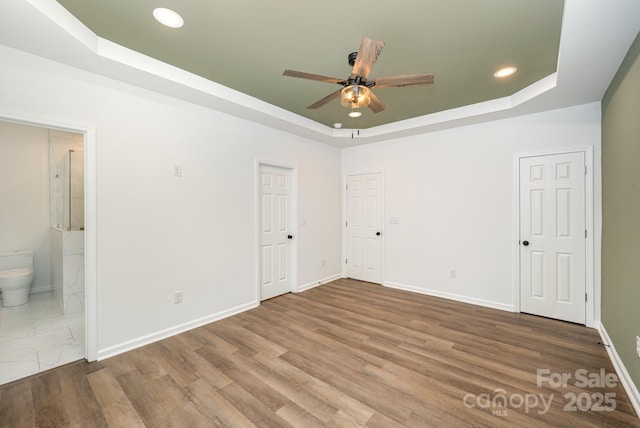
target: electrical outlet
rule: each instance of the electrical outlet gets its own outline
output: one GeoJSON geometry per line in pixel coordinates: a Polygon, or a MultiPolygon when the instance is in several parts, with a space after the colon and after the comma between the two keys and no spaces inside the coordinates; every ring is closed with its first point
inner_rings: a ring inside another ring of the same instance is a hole
{"type": "Polygon", "coordinates": [[[178,291],[174,293],[174,304],[178,304],[182,303],[183,296],[183,292],[182,291],[178,291]]]}
{"type": "Polygon", "coordinates": [[[450,272],[450,278],[452,279],[456,279],[457,275],[457,271],[455,269],[451,269],[450,272]]]}
{"type": "Polygon", "coordinates": [[[638,355],[639,358],[640,356],[640,336],[636,336],[636,351],[638,355]]]}
{"type": "Polygon", "coordinates": [[[176,163],[173,168],[173,176],[176,177],[182,177],[182,165],[177,165],[176,163]]]}

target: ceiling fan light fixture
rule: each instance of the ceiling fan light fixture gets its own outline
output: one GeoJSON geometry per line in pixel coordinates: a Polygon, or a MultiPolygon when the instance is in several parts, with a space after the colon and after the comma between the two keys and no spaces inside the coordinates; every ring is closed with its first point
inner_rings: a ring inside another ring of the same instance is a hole
{"type": "Polygon", "coordinates": [[[368,87],[361,85],[349,85],[341,90],[341,102],[343,106],[350,108],[355,108],[366,107],[370,104],[371,100],[370,90],[368,87]]]}
{"type": "Polygon", "coordinates": [[[510,67],[504,67],[498,70],[494,73],[494,77],[499,78],[504,78],[513,75],[517,70],[517,68],[513,66],[508,66],[510,67]]]}
{"type": "Polygon", "coordinates": [[[348,116],[352,118],[357,118],[361,116],[362,114],[362,112],[358,111],[353,111],[348,113],[348,116]]]}
{"type": "Polygon", "coordinates": [[[157,8],[153,10],[153,15],[156,20],[162,24],[168,27],[173,28],[179,28],[184,25],[184,21],[182,17],[176,12],[170,9],[164,8],[157,8]]]}

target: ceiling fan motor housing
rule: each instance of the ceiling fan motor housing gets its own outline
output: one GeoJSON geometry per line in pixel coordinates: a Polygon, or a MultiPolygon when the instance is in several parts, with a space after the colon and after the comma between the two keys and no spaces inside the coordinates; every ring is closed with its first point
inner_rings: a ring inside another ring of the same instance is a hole
{"type": "Polygon", "coordinates": [[[353,77],[349,77],[346,81],[339,83],[341,84],[346,87],[346,86],[357,85],[361,86],[365,86],[368,88],[373,88],[375,85],[375,81],[370,82],[361,76],[357,76],[353,77]]]}

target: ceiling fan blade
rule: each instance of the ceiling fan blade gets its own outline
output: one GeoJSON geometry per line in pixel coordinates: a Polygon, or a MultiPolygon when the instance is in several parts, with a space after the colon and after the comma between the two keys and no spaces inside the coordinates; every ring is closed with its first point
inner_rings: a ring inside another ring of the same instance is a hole
{"type": "Polygon", "coordinates": [[[352,71],[352,76],[360,76],[366,79],[384,46],[384,42],[363,37],[352,71]]]}
{"type": "Polygon", "coordinates": [[[323,106],[334,99],[339,97],[341,92],[341,89],[340,89],[317,101],[311,105],[306,108],[309,109],[317,109],[323,106]]]}
{"type": "Polygon", "coordinates": [[[371,90],[370,95],[370,103],[368,107],[370,108],[373,113],[378,113],[383,110],[384,110],[386,106],[382,103],[378,97],[371,90]]]}
{"type": "Polygon", "coordinates": [[[433,84],[435,76],[435,73],[425,73],[421,74],[413,74],[392,76],[375,79],[375,88],[392,87],[400,87],[405,86],[416,85],[433,84]]]}
{"type": "Polygon", "coordinates": [[[330,83],[340,84],[344,83],[344,79],[340,79],[332,77],[325,76],[303,72],[292,70],[285,69],[283,73],[284,76],[293,77],[323,82],[330,83]]]}

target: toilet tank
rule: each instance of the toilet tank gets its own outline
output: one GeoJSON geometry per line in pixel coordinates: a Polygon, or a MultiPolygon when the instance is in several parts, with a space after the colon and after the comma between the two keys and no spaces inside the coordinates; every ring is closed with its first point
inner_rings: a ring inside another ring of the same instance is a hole
{"type": "Polygon", "coordinates": [[[29,268],[33,270],[34,266],[33,257],[33,250],[20,250],[22,251],[4,252],[0,253],[0,270],[5,270],[19,268],[29,268]]]}

